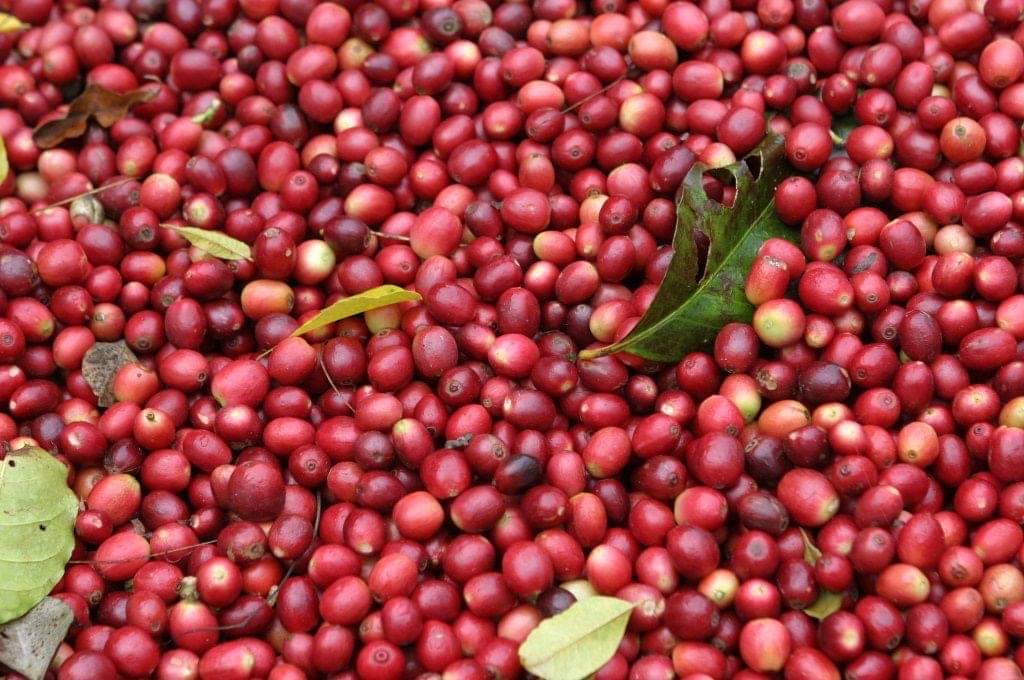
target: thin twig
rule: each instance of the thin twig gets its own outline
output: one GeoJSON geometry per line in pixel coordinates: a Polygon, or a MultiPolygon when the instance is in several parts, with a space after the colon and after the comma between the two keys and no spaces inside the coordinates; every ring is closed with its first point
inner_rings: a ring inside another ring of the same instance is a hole
{"type": "MultiPolygon", "coordinates": [[[[297,559],[292,561],[279,583],[271,589],[266,599],[268,603],[271,607],[275,606],[280,589],[283,584],[291,575],[294,570],[296,565],[301,560],[297,559]]],[[[318,534],[321,511],[321,495],[318,489],[315,498],[316,502],[315,511],[315,516],[311,541],[310,542],[310,548],[313,545],[318,534]]]]}
{"type": "Polygon", "coordinates": [[[333,381],[323,362],[322,357],[322,349],[318,354],[318,363],[322,371],[330,386],[336,394],[340,394],[340,391],[333,381]]]}
{"type": "MultiPolygon", "coordinates": [[[[296,565],[305,555],[305,551],[301,557],[290,564],[278,584],[274,585],[263,599],[272,609],[275,605],[282,585],[291,575],[296,565]]],[[[258,610],[253,612],[243,620],[235,623],[224,626],[197,628],[200,631],[221,631],[245,628],[259,612],[258,610]]],[[[314,546],[319,529],[321,514],[321,494],[317,490],[316,496],[315,517],[310,545],[307,551],[314,546]]]]}
{"type": "Polygon", "coordinates": [[[133,177],[126,177],[119,180],[61,200],[52,204],[31,211],[35,213],[43,212],[52,208],[59,207],[69,204],[79,199],[102,192],[108,189],[133,181],[138,181],[133,177]]]}
{"type": "MultiPolygon", "coordinates": [[[[149,554],[146,559],[150,559],[160,557],[181,551],[197,547],[217,543],[217,538],[204,541],[189,545],[149,554]]],[[[90,565],[101,564],[105,565],[131,562],[136,561],[140,558],[121,558],[123,559],[99,560],[69,560],[68,564],[83,564],[90,565]]]]}

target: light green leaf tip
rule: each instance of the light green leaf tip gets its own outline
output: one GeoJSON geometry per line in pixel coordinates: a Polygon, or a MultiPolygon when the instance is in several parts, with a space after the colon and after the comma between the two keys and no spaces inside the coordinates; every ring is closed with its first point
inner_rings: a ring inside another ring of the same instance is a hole
{"type": "Polygon", "coordinates": [[[299,336],[319,329],[330,324],[351,316],[394,304],[410,301],[419,301],[422,297],[417,293],[391,284],[387,284],[373,288],[352,296],[341,299],[330,305],[308,320],[293,332],[292,336],[299,336]]]}
{"type": "Polygon", "coordinates": [[[250,247],[245,243],[220,232],[187,226],[163,225],[179,234],[194,246],[219,259],[228,260],[250,260],[252,256],[250,247]]]}
{"type": "Polygon", "coordinates": [[[519,655],[523,667],[531,673],[545,680],[582,680],[599,669],[614,655],[624,634],[633,605],[621,599],[603,596],[592,596],[579,601],[563,612],[540,623],[520,646],[519,655]]]}
{"type": "Polygon", "coordinates": [[[843,597],[841,593],[829,591],[822,591],[819,595],[815,602],[803,610],[805,614],[818,620],[822,620],[840,609],[842,605],[843,597]]]}
{"type": "Polygon", "coordinates": [[[67,468],[50,453],[34,447],[27,447],[7,454],[0,462],[0,624],[19,618],[45,597],[61,577],[74,545],[73,528],[79,501],[66,484],[67,468]]]}

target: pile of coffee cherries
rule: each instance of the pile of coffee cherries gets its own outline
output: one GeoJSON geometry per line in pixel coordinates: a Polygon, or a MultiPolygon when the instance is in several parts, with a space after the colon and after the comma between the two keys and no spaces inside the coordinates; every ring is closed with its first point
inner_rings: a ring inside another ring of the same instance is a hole
{"type": "Polygon", "coordinates": [[[75,618],[50,667],[55,680],[303,680],[525,680],[517,648],[540,622],[597,593],[635,603],[624,638],[594,680],[940,680],[1020,680],[1024,663],[1024,160],[1019,152],[1024,111],[1024,0],[534,0],[528,3],[475,0],[10,0],[3,5],[24,26],[0,36],[0,129],[11,168],[0,188],[0,433],[9,450],[34,445],[58,455],[81,502],[72,559],[54,592],[75,618]],[[677,195],[684,180],[726,206],[749,199],[719,173],[698,172],[739,162],[761,144],[776,145],[789,170],[766,210],[792,226],[792,240],[766,239],[749,268],[744,292],[756,311],[671,365],[591,351],[625,337],[648,309],[672,263],[677,195]],[[32,136],[89,85],[148,94],[119,121],[97,120],[45,150],[32,136]],[[292,335],[327,305],[389,283],[421,296],[292,335]],[[132,353],[97,396],[82,364],[94,344],[122,342],[132,353]],[[249,259],[218,258],[190,243],[177,226],[225,233],[251,247],[249,259]]]}

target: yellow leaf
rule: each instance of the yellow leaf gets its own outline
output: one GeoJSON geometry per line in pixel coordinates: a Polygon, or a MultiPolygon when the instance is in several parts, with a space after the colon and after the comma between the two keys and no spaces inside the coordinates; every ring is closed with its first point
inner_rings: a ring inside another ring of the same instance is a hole
{"type": "Polygon", "coordinates": [[[401,302],[421,300],[421,296],[414,292],[409,291],[397,286],[388,284],[373,288],[353,296],[341,299],[324,309],[304,323],[292,333],[292,336],[300,336],[306,333],[317,330],[337,321],[365,312],[401,302]]]}
{"type": "Polygon", "coordinates": [[[251,251],[248,245],[221,232],[206,230],[194,227],[182,227],[171,225],[162,225],[170,228],[198,248],[217,258],[225,260],[246,260],[251,259],[251,251]]]}
{"type": "Polygon", "coordinates": [[[529,635],[519,649],[519,657],[523,667],[531,673],[545,680],[582,680],[599,669],[613,656],[624,634],[633,607],[632,603],[612,597],[592,596],[577,602],[563,612],[540,623],[529,635]]]}
{"type": "Polygon", "coordinates": [[[14,33],[29,28],[29,25],[21,21],[16,17],[10,14],[4,13],[0,13],[0,34],[14,33]]]}
{"type": "Polygon", "coordinates": [[[0,183],[3,183],[6,179],[9,173],[10,169],[6,147],[2,136],[0,136],[0,183]]]}

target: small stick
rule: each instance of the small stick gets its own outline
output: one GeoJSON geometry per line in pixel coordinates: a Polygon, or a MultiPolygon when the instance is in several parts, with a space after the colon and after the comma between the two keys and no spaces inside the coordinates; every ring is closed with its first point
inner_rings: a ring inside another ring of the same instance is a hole
{"type": "Polygon", "coordinates": [[[99,187],[64,199],[55,203],[36,209],[32,212],[43,212],[52,208],[59,207],[69,204],[81,198],[100,193],[106,190],[132,181],[136,181],[136,178],[131,177],[127,177],[99,187]]]}

